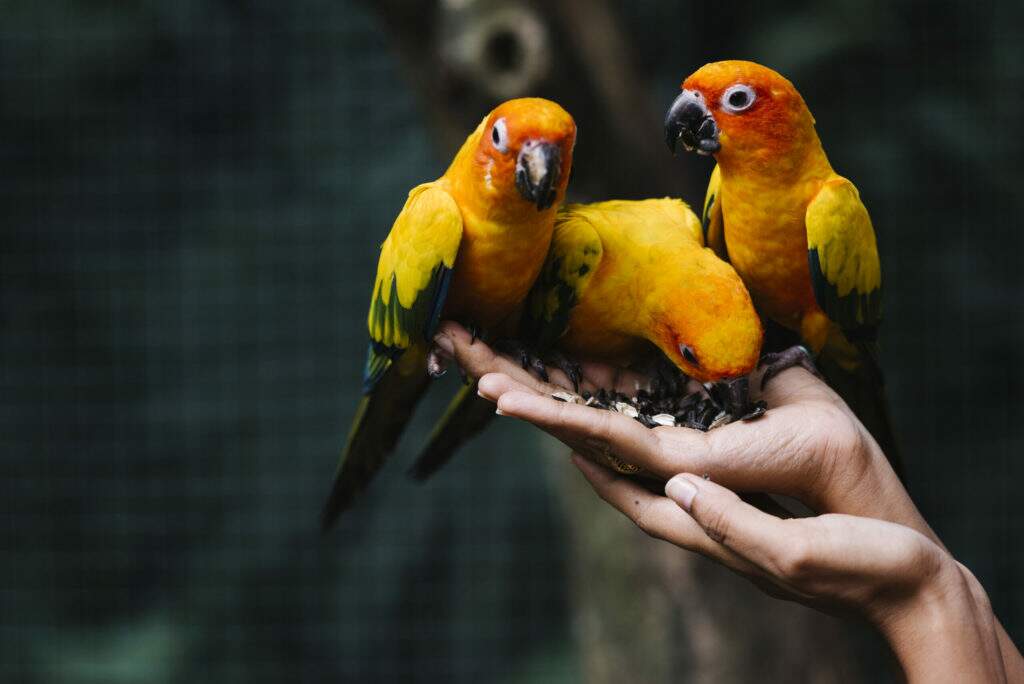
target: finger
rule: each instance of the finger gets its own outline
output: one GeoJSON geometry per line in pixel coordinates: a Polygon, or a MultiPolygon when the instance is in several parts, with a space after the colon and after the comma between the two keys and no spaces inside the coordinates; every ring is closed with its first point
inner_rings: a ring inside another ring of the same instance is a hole
{"type": "MultiPolygon", "coordinates": [[[[530,394],[541,397],[550,396],[545,393],[540,393],[528,387],[501,373],[491,373],[482,377],[478,384],[478,393],[484,398],[496,403],[505,393],[516,392],[530,394]]],[[[546,431],[575,451],[585,452],[597,459],[603,458],[602,453],[589,445],[582,442],[579,434],[557,429],[550,429],[546,431]]],[[[497,413],[504,416],[504,412],[500,408],[496,408],[497,413]]]]}
{"type": "Polygon", "coordinates": [[[744,502],[732,491],[701,477],[684,473],[675,477],[666,484],[666,494],[692,517],[710,539],[764,570],[770,576],[783,579],[793,576],[797,565],[805,563],[816,554],[817,540],[812,525],[803,525],[801,520],[781,520],[765,513],[744,502]]]}
{"type": "Polygon", "coordinates": [[[577,454],[572,455],[573,462],[601,498],[622,513],[648,535],[667,541],[688,550],[700,553],[744,574],[759,574],[755,566],[728,549],[712,541],[696,521],[669,498],[653,494],[635,482],[617,475],[577,454]]]}
{"type": "Polygon", "coordinates": [[[549,397],[517,391],[510,391],[500,396],[496,405],[502,414],[517,417],[528,421],[564,441],[569,440],[585,445],[589,450],[606,454],[612,452],[625,461],[639,465],[638,460],[650,461],[654,459],[649,452],[658,449],[658,440],[654,433],[636,421],[620,413],[554,400],[549,397]]]}
{"type": "Polygon", "coordinates": [[[441,322],[435,335],[434,342],[445,352],[451,355],[470,377],[479,378],[489,373],[502,373],[531,389],[541,392],[549,393],[561,389],[538,379],[516,361],[496,352],[480,339],[473,340],[471,335],[459,325],[449,321],[441,322]]]}
{"type": "Polygon", "coordinates": [[[540,396],[547,394],[533,386],[522,383],[503,373],[486,373],[478,381],[478,393],[484,398],[496,402],[504,394],[510,392],[520,392],[536,394],[540,396]]]}

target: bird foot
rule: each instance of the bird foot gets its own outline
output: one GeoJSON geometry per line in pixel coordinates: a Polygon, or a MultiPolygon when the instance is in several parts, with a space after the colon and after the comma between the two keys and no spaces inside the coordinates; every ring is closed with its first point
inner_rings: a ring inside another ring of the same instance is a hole
{"type": "Polygon", "coordinates": [[[548,363],[562,371],[567,377],[571,383],[575,392],[579,394],[582,377],[582,369],[580,364],[559,351],[554,351],[548,355],[548,363]]]}
{"type": "Polygon", "coordinates": [[[468,323],[463,325],[471,335],[470,345],[473,345],[479,339],[484,339],[486,336],[486,332],[482,327],[478,326],[474,323],[468,323]]]}
{"type": "Polygon", "coordinates": [[[447,360],[442,354],[438,347],[433,346],[427,356],[426,369],[429,376],[433,379],[439,378],[447,373],[447,360]]]}
{"type": "Polygon", "coordinates": [[[544,361],[529,347],[524,343],[515,339],[504,339],[494,344],[495,348],[500,351],[509,355],[518,360],[522,368],[533,372],[543,381],[548,382],[549,379],[544,361]]]}
{"type": "Polygon", "coordinates": [[[751,402],[749,378],[745,376],[736,379],[723,381],[716,383],[709,392],[712,399],[718,405],[734,420],[752,420],[761,416],[766,412],[767,407],[764,401],[751,402]]]}
{"type": "Polygon", "coordinates": [[[808,349],[802,345],[796,345],[779,352],[765,354],[759,361],[758,367],[765,369],[761,379],[761,387],[762,391],[769,380],[782,371],[792,367],[801,367],[822,380],[822,375],[818,370],[808,349]]]}

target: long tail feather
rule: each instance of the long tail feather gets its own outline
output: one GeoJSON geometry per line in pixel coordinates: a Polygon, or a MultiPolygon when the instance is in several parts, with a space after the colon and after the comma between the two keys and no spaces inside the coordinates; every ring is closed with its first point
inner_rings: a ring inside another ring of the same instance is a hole
{"type": "Polygon", "coordinates": [[[394,362],[382,375],[371,393],[363,398],[358,407],[335,477],[333,487],[322,513],[321,522],[323,531],[328,531],[366,487],[394,449],[417,404],[429,385],[429,377],[425,372],[425,354],[417,349],[411,349],[394,362]]]}
{"type": "Polygon", "coordinates": [[[494,404],[480,397],[477,393],[476,382],[462,388],[453,399],[432,432],[426,446],[408,473],[419,482],[425,480],[446,464],[460,447],[486,428],[494,417],[494,404]]]}
{"type": "Polygon", "coordinates": [[[828,383],[847,403],[876,440],[900,478],[904,478],[905,470],[886,395],[884,377],[879,361],[876,344],[863,342],[856,344],[860,363],[853,371],[845,369],[827,355],[827,349],[817,359],[818,366],[828,383]]]}

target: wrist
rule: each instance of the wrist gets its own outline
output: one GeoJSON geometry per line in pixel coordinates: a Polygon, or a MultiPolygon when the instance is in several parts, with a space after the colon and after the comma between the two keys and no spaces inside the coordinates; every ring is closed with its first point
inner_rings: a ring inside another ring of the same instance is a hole
{"type": "Polygon", "coordinates": [[[977,614],[971,589],[955,560],[943,553],[942,559],[916,586],[898,591],[898,598],[883,598],[869,612],[869,617],[890,645],[909,681],[997,681],[1001,679],[1002,664],[989,657],[993,653],[991,636],[977,614]]]}

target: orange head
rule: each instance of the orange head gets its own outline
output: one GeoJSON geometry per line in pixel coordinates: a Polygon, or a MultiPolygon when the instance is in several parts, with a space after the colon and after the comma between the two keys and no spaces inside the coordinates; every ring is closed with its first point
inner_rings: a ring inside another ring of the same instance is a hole
{"type": "Polygon", "coordinates": [[[761,322],[746,288],[734,268],[719,259],[709,250],[703,249],[688,259],[685,276],[667,284],[658,294],[662,304],[656,318],[654,342],[669,359],[688,375],[702,382],[711,382],[745,375],[753,371],[760,356],[763,334],[761,322]]]}
{"type": "Polygon", "coordinates": [[[501,200],[511,202],[527,202],[540,211],[548,209],[562,202],[570,174],[576,131],[574,120],[561,106],[549,100],[538,98],[521,98],[507,101],[495,108],[484,121],[473,159],[482,179],[484,193],[497,193],[501,200]]]}
{"type": "Polygon", "coordinates": [[[675,100],[668,111],[665,122],[666,141],[674,153],[677,141],[681,141],[686,149],[704,155],[713,154],[724,168],[733,160],[769,161],[782,159],[804,145],[817,141],[813,119],[803,99],[791,82],[773,70],[753,62],[741,61],[723,61],[705,65],[687,78],[682,85],[682,92],[675,100]]]}

